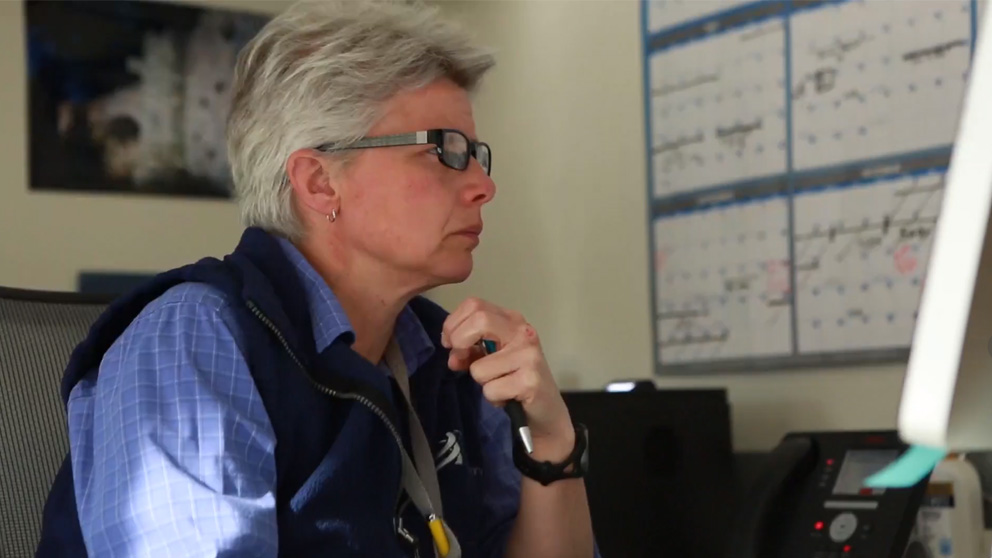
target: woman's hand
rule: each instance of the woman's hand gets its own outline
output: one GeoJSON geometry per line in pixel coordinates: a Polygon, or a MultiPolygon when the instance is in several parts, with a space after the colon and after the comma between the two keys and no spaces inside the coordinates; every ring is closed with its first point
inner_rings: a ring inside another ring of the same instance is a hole
{"type": "Polygon", "coordinates": [[[536,331],[519,312],[507,310],[476,298],[470,298],[458,306],[448,317],[443,326],[441,340],[443,346],[450,349],[448,365],[450,369],[460,371],[468,370],[472,376],[482,387],[485,398],[499,407],[514,399],[522,403],[534,441],[534,459],[559,462],[568,457],[574,446],[575,434],[569,414],[546,360],[536,331]],[[483,339],[494,341],[497,346],[497,352],[485,356],[477,344],[483,339]]]}

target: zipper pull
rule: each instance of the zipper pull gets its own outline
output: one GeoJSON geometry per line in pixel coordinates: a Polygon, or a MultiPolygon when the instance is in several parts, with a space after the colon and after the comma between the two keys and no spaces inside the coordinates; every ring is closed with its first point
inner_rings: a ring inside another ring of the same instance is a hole
{"type": "Polygon", "coordinates": [[[407,543],[413,548],[417,548],[417,540],[403,525],[403,521],[402,517],[397,516],[395,521],[396,529],[397,534],[407,543]]]}

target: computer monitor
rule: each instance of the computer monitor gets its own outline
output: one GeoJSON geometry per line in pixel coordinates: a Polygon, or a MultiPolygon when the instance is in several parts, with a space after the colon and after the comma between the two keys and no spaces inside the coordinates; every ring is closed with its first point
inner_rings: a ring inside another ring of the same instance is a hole
{"type": "MultiPolygon", "coordinates": [[[[941,214],[935,229],[932,248],[898,414],[898,427],[901,437],[908,443],[953,451],[992,450],[992,243],[989,232],[989,219],[992,206],[992,32],[978,34],[957,134],[945,183],[941,214]]],[[[992,10],[985,10],[981,29],[992,30],[992,10]]]]}

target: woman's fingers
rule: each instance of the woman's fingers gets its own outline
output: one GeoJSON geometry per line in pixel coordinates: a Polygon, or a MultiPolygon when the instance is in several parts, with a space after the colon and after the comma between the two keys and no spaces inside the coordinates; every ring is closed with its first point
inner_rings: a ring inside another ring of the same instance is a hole
{"type": "Polygon", "coordinates": [[[443,346],[447,348],[455,348],[451,343],[451,339],[453,331],[461,326],[463,322],[471,316],[482,311],[489,306],[486,302],[478,298],[472,297],[467,299],[460,304],[448,315],[442,327],[441,341],[443,346]]]}
{"type": "Polygon", "coordinates": [[[459,325],[448,332],[447,339],[450,349],[465,349],[476,345],[483,339],[494,341],[500,349],[509,343],[513,335],[514,325],[504,316],[499,313],[488,311],[479,311],[471,314],[459,323],[459,325]]]}
{"type": "Polygon", "coordinates": [[[468,371],[471,365],[485,354],[480,347],[475,346],[465,349],[451,349],[449,354],[448,365],[449,369],[455,371],[468,371]]]}

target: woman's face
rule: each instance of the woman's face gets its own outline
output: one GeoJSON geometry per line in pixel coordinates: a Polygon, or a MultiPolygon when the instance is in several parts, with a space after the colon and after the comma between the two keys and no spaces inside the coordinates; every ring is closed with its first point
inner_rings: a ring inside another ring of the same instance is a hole
{"type": "MultiPolygon", "coordinates": [[[[478,245],[482,227],[482,206],[494,197],[495,184],[473,157],[465,171],[451,169],[440,162],[434,145],[358,149],[340,177],[340,218],[331,226],[339,226],[346,248],[354,257],[385,267],[419,283],[425,288],[465,280],[472,270],[472,251],[478,245]]],[[[449,81],[438,81],[424,88],[399,94],[387,103],[380,121],[369,133],[369,137],[444,128],[458,129],[471,140],[477,139],[470,101],[465,91],[449,81]]]]}

